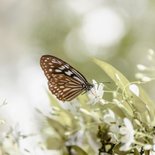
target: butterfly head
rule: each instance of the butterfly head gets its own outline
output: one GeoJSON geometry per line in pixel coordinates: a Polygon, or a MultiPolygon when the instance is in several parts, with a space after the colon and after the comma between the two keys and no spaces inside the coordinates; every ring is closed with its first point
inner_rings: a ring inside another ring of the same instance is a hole
{"type": "Polygon", "coordinates": [[[95,86],[92,84],[88,83],[83,86],[86,91],[92,90],[91,89],[95,86]]]}

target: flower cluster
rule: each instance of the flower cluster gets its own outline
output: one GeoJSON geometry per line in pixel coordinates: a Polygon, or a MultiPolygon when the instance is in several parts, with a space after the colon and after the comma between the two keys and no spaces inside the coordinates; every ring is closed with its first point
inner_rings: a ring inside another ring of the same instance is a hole
{"type": "Polygon", "coordinates": [[[154,80],[155,80],[155,65],[154,61],[155,57],[155,52],[151,49],[148,50],[147,60],[144,60],[149,62],[149,67],[148,65],[138,64],[137,63],[137,67],[139,71],[139,72],[135,74],[137,75],[135,75],[137,79],[141,80],[143,82],[148,82],[154,80]]]}
{"type": "Polygon", "coordinates": [[[105,123],[107,123],[109,126],[109,131],[108,135],[109,134],[111,138],[111,142],[115,144],[120,143],[122,144],[120,148],[120,151],[128,151],[131,147],[132,144],[134,144],[134,130],[133,126],[131,122],[128,118],[124,118],[123,120],[120,118],[116,118],[116,117],[113,111],[109,110],[107,114],[105,114],[103,119],[105,123]]]}
{"type": "MultiPolygon", "coordinates": [[[[101,83],[97,83],[94,79],[92,82],[94,86],[90,91],[69,102],[62,102],[50,96],[52,107],[52,112],[45,115],[41,113],[47,121],[47,126],[42,132],[45,138],[45,142],[43,151],[47,154],[47,151],[53,150],[57,151],[56,155],[63,154],[67,154],[72,155],[76,154],[85,155],[102,155],[100,154],[108,155],[155,155],[155,105],[148,96],[141,86],[141,82],[129,82],[125,76],[108,63],[98,60],[94,61],[108,74],[113,81],[113,89],[101,83]]],[[[21,141],[24,135],[19,132],[13,132],[15,129],[9,134],[9,139],[5,137],[6,138],[1,137],[2,140],[1,147],[5,149],[5,143],[6,141],[9,145],[11,149],[14,144],[17,154],[23,153],[20,148],[21,141]]],[[[148,58],[151,62],[153,59],[154,53],[150,51],[148,58]]],[[[138,68],[142,71],[146,71],[146,66],[138,65],[138,68]]],[[[27,155],[32,153],[27,149],[26,149],[23,151],[27,151],[27,155]]],[[[142,81],[147,81],[144,75],[142,81]]],[[[13,153],[8,151],[7,153],[13,153]]]]}
{"type": "MultiPolygon", "coordinates": [[[[48,119],[50,123],[51,128],[55,128],[55,133],[59,135],[58,141],[61,141],[54,147],[63,149],[66,148],[65,153],[71,154],[71,155],[75,153],[80,154],[87,154],[91,155],[98,154],[122,154],[126,155],[131,154],[137,154],[142,155],[155,154],[155,136],[154,127],[155,117],[154,119],[155,111],[155,106],[153,102],[149,99],[147,95],[141,87],[139,82],[129,82],[120,72],[110,65],[105,62],[102,62],[98,60],[95,60],[98,65],[111,77],[114,82],[116,86],[114,90],[109,90],[109,87],[101,83],[97,83],[94,79],[93,82],[94,87],[85,95],[82,95],[78,98],[70,102],[55,101],[59,104],[53,104],[53,110],[56,109],[52,116],[49,116],[48,119]],[[110,93],[111,93],[110,97],[105,97],[110,93]]],[[[151,60],[153,56],[153,53],[150,53],[149,59],[151,60]]],[[[142,64],[139,68],[146,69],[142,64]]],[[[49,146],[49,148],[53,149],[53,146],[49,146]]],[[[51,102],[56,102],[52,100],[51,102]]]]}

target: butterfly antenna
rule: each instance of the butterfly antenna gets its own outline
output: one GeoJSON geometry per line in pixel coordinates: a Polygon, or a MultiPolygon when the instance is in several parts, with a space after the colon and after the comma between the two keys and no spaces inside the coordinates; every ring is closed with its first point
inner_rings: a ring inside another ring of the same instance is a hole
{"type": "Polygon", "coordinates": [[[111,84],[113,82],[107,81],[103,82],[100,82],[104,84],[106,83],[111,84]]]}

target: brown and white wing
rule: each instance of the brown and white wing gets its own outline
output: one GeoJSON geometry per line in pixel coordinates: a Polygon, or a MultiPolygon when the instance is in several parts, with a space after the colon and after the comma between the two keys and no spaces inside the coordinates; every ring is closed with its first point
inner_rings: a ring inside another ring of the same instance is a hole
{"type": "Polygon", "coordinates": [[[60,59],[56,57],[49,55],[43,55],[40,60],[40,64],[48,80],[52,78],[54,74],[63,74],[65,75],[73,78],[81,83],[88,83],[85,77],[79,72],[74,68],[67,63],[60,59]]]}
{"type": "Polygon", "coordinates": [[[40,60],[40,64],[48,80],[48,85],[50,90],[59,100],[66,101],[70,101],[76,97],[86,89],[86,86],[89,84],[83,75],[74,68],[67,63],[60,59],[56,57],[49,55],[43,55],[40,60]]]}
{"type": "Polygon", "coordinates": [[[76,97],[83,92],[83,88],[80,82],[68,76],[67,76],[60,74],[56,74],[52,76],[54,77],[48,81],[48,85],[50,90],[59,100],[66,101],[70,101],[76,97]]]}

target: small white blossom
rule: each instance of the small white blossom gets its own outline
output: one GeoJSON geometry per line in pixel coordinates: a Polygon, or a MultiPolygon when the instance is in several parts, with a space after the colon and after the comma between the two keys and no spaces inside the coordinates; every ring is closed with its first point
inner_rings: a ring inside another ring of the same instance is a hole
{"type": "Polygon", "coordinates": [[[144,76],[141,80],[144,82],[148,82],[152,80],[150,77],[146,76],[144,76]]]}
{"type": "Polygon", "coordinates": [[[1,120],[0,118],[0,125],[2,125],[6,123],[5,120],[1,120]]]}
{"type": "Polygon", "coordinates": [[[154,57],[153,57],[155,52],[151,49],[148,50],[148,55],[147,56],[148,60],[152,61],[154,57]]]}
{"type": "Polygon", "coordinates": [[[155,153],[155,135],[153,138],[153,150],[155,153]]]}
{"type": "Polygon", "coordinates": [[[154,53],[155,53],[153,49],[149,49],[148,52],[150,55],[154,55],[154,53]]]}
{"type": "Polygon", "coordinates": [[[144,74],[140,73],[136,73],[135,76],[138,80],[139,79],[144,82],[148,82],[152,80],[153,79],[149,77],[144,74]]]}
{"type": "Polygon", "coordinates": [[[137,96],[139,96],[139,87],[135,84],[131,84],[129,87],[130,90],[137,96]]]}
{"type": "Polygon", "coordinates": [[[71,103],[72,101],[71,102],[67,102],[67,100],[65,103],[61,101],[58,102],[62,109],[70,111],[72,114],[77,114],[79,110],[80,106],[80,104],[77,100],[73,100],[73,103],[71,103]]]}
{"type": "Polygon", "coordinates": [[[147,144],[144,146],[144,150],[150,150],[150,155],[155,155],[155,137],[153,137],[153,145],[149,144],[147,144]]]}
{"type": "Polygon", "coordinates": [[[112,110],[108,110],[108,113],[105,114],[103,118],[104,122],[110,125],[112,124],[110,123],[116,122],[116,118],[114,112],[112,110]]]}
{"type": "Polygon", "coordinates": [[[138,79],[142,79],[144,76],[144,74],[138,72],[138,73],[135,74],[135,77],[138,79]]]}
{"type": "Polygon", "coordinates": [[[80,130],[78,130],[78,131],[74,133],[68,132],[66,132],[67,137],[68,135],[68,140],[66,142],[66,146],[69,145],[75,145],[82,146],[84,138],[84,136],[86,129],[85,125],[82,118],[79,119],[80,130]]]}
{"type": "Polygon", "coordinates": [[[152,149],[153,152],[155,152],[155,144],[153,144],[152,149]]]}
{"type": "Polygon", "coordinates": [[[79,111],[86,115],[87,115],[93,118],[95,121],[100,122],[100,117],[97,112],[93,111],[94,110],[89,111],[85,109],[81,108],[80,107],[79,111]]]}
{"type": "Polygon", "coordinates": [[[98,102],[104,103],[104,100],[102,99],[104,92],[103,87],[104,89],[104,85],[102,83],[96,84],[98,83],[94,80],[93,79],[93,83],[94,87],[88,92],[88,97],[90,98],[91,102],[91,103],[96,104],[98,102]]]}
{"type": "Polygon", "coordinates": [[[71,134],[69,138],[66,142],[66,146],[72,145],[76,145],[81,146],[83,141],[84,134],[85,130],[83,129],[80,130],[72,135],[71,134]]]}
{"type": "Polygon", "coordinates": [[[119,133],[119,128],[120,122],[118,118],[117,119],[113,111],[112,110],[108,110],[108,113],[104,115],[103,119],[105,123],[107,123],[109,126],[109,134],[111,137],[111,142],[116,143],[118,141],[119,133]]]}
{"type": "Polygon", "coordinates": [[[152,151],[151,150],[149,155],[155,155],[155,152],[152,151]]]}
{"type": "Polygon", "coordinates": [[[147,69],[147,67],[141,64],[138,64],[137,67],[140,71],[143,71],[147,69]]]}
{"type": "Polygon", "coordinates": [[[121,140],[120,140],[123,145],[120,147],[121,152],[122,151],[126,151],[130,149],[130,145],[134,142],[134,130],[131,122],[128,118],[124,118],[124,125],[126,126],[121,127],[120,130],[120,134],[122,135],[121,140]]]}
{"type": "Polygon", "coordinates": [[[148,144],[147,143],[144,147],[144,150],[151,150],[152,149],[152,145],[148,144]]]}

